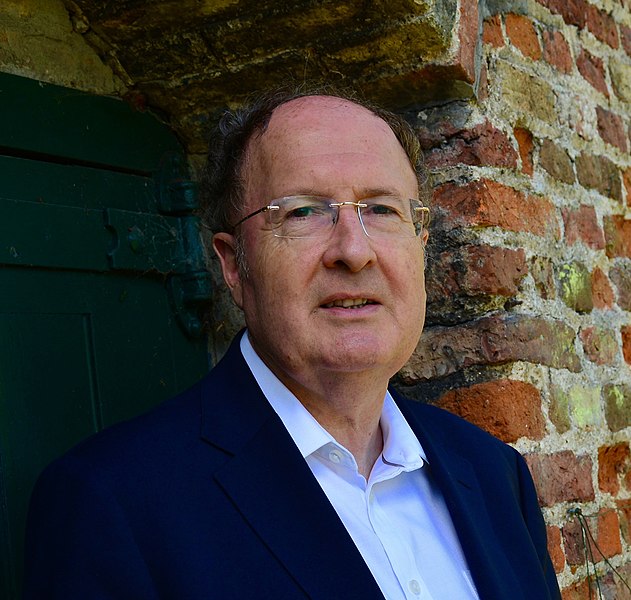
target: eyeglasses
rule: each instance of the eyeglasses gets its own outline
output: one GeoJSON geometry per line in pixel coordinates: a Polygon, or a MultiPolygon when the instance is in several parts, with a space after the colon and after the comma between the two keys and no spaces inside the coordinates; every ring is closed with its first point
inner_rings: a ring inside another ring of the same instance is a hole
{"type": "Polygon", "coordinates": [[[346,201],[338,202],[329,198],[307,195],[299,195],[280,198],[244,217],[234,225],[232,229],[260,213],[266,213],[271,230],[276,237],[289,238],[315,238],[327,236],[333,229],[338,220],[340,207],[351,206],[355,208],[361,225],[366,235],[370,237],[391,238],[411,238],[419,236],[429,220],[429,209],[418,200],[384,196],[367,198],[359,202],[346,201]]]}

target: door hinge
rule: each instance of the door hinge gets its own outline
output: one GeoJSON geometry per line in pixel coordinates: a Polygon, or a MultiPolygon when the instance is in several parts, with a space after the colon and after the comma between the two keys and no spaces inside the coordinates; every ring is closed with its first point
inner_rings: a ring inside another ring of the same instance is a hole
{"type": "Polygon", "coordinates": [[[156,180],[157,188],[157,209],[165,218],[177,220],[178,232],[173,272],[168,276],[167,287],[171,304],[179,324],[189,337],[200,337],[204,330],[204,321],[202,315],[207,311],[212,294],[211,276],[206,267],[206,257],[201,237],[201,221],[195,213],[199,207],[197,183],[191,180],[188,164],[183,156],[170,152],[163,157],[156,180]]]}

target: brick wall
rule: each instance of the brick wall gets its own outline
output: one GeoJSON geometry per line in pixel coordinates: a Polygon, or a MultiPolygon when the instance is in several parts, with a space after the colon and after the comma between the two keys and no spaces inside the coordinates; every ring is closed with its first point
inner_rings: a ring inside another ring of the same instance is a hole
{"type": "MultiPolygon", "coordinates": [[[[461,39],[460,51],[477,56],[476,98],[445,103],[408,114],[418,129],[435,182],[432,237],[428,262],[428,324],[414,356],[400,374],[399,383],[409,395],[425,398],[469,419],[522,451],[533,473],[548,526],[550,548],[565,600],[590,597],[579,521],[567,511],[580,507],[602,552],[618,570],[631,579],[631,177],[631,3],[627,0],[490,0],[480,8],[478,47],[475,38],[461,39]]],[[[597,550],[593,550],[605,598],[631,598],[631,594],[612,574],[597,550]]]]}

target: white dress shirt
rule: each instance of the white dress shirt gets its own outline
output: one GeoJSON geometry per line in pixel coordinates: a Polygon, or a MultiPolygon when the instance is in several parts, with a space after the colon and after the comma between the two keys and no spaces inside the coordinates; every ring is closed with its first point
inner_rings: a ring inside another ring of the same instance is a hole
{"type": "Polygon", "coordinates": [[[260,388],[283,423],[349,533],[387,600],[478,600],[454,526],[441,493],[432,482],[431,471],[421,445],[390,395],[386,393],[380,422],[384,441],[384,447],[367,480],[359,472],[354,456],[331,436],[267,367],[253,349],[246,332],[241,341],[241,351],[260,388]]]}

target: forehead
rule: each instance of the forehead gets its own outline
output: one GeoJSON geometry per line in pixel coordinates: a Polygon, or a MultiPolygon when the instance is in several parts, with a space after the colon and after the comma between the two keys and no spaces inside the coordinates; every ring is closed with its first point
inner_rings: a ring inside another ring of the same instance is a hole
{"type": "Polygon", "coordinates": [[[292,186],[313,184],[320,188],[324,179],[357,186],[365,184],[367,179],[381,180],[377,183],[385,183],[384,178],[391,179],[393,183],[403,180],[402,185],[415,184],[416,178],[407,156],[389,125],[382,119],[366,108],[344,99],[326,96],[309,96],[290,101],[278,107],[273,113],[264,131],[250,141],[247,152],[246,185],[251,184],[259,190],[264,186],[270,194],[294,193],[292,186]]]}

